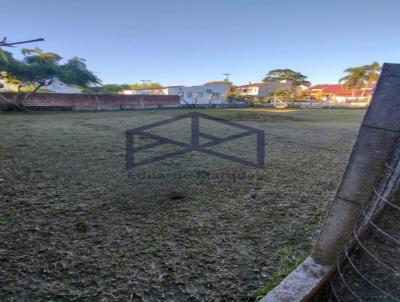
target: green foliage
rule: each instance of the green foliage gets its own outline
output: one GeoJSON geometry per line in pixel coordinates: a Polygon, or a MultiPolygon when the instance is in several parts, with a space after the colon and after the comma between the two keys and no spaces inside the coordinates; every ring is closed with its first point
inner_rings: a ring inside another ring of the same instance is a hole
{"type": "MultiPolygon", "coordinates": [[[[1,60],[8,61],[8,56],[6,52],[0,48],[0,63],[1,65],[1,60]]],[[[0,47],[6,44],[7,43],[7,39],[5,36],[0,42],[0,47]]]]}
{"type": "Polygon", "coordinates": [[[276,98],[287,100],[285,99],[290,99],[292,95],[291,91],[286,89],[280,89],[276,90],[273,94],[274,97],[278,97],[276,98]]]}
{"type": "Polygon", "coordinates": [[[7,111],[11,111],[13,108],[8,105],[8,104],[0,102],[0,111],[6,112],[7,111]]]}
{"type": "Polygon", "coordinates": [[[307,78],[308,77],[298,72],[294,71],[290,69],[276,69],[270,71],[263,80],[263,82],[274,82],[289,81],[291,84],[292,88],[292,92],[296,91],[297,88],[302,85],[309,86],[310,86],[310,82],[306,80],[307,78]]]}
{"type": "Polygon", "coordinates": [[[247,103],[251,103],[251,98],[248,96],[241,95],[236,97],[236,101],[241,102],[247,103]]]}
{"type": "Polygon", "coordinates": [[[276,272],[271,275],[271,281],[268,282],[263,286],[258,289],[256,293],[256,300],[260,300],[262,298],[266,295],[274,288],[287,276],[299,265],[306,259],[306,256],[296,257],[290,249],[286,247],[284,247],[281,253],[280,258],[280,269],[276,272]]]}
{"type": "Polygon", "coordinates": [[[362,87],[364,80],[366,76],[365,69],[362,67],[349,67],[351,68],[347,68],[344,72],[349,74],[344,77],[339,80],[339,81],[346,89],[351,90],[359,89],[362,87]]]}
{"type": "Polygon", "coordinates": [[[133,83],[135,84],[129,84],[129,89],[151,89],[160,88],[164,87],[160,84],[156,82],[155,83],[143,84],[133,83]]]}
{"type": "Polygon", "coordinates": [[[286,101],[291,99],[297,101],[303,100],[304,99],[304,95],[300,92],[301,93],[294,93],[288,89],[278,89],[273,92],[273,93],[269,95],[264,98],[264,101],[272,101],[275,99],[286,101]]]}
{"type": "Polygon", "coordinates": [[[0,69],[3,73],[3,77],[6,81],[19,84],[19,92],[24,87],[30,88],[31,92],[35,92],[42,87],[50,85],[57,78],[66,84],[86,87],[91,84],[97,84],[101,81],[91,72],[87,69],[84,60],[76,57],[69,60],[64,64],[61,64],[61,56],[55,53],[49,52],[44,52],[37,47],[32,49],[21,49],[24,56],[23,60],[18,60],[14,59],[11,53],[4,51],[6,57],[0,56],[0,69]]]}
{"type": "Polygon", "coordinates": [[[339,80],[339,81],[346,89],[354,91],[362,88],[363,87],[368,87],[372,83],[378,80],[380,73],[382,68],[378,62],[374,62],[371,64],[355,67],[350,67],[343,71],[348,74],[339,80]]]}
{"type": "Polygon", "coordinates": [[[106,84],[102,86],[97,90],[101,93],[104,93],[115,94],[123,90],[131,89],[129,88],[131,87],[127,84],[120,84],[122,85],[116,84],[106,84]]]}
{"type": "Polygon", "coordinates": [[[363,66],[366,72],[366,76],[365,80],[370,83],[378,80],[382,68],[379,63],[375,61],[372,64],[366,65],[363,66]]]}

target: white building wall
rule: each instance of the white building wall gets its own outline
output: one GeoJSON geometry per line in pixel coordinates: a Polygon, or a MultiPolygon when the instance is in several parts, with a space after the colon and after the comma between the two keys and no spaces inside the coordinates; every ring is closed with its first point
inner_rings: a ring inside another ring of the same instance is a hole
{"type": "Polygon", "coordinates": [[[210,85],[192,86],[175,88],[171,93],[175,94],[177,92],[180,97],[182,106],[187,104],[194,105],[194,104],[201,105],[206,105],[211,104],[220,105],[225,103],[225,99],[229,91],[230,85],[228,84],[223,84],[219,85],[210,85]]]}
{"type": "MultiPolygon", "coordinates": [[[[43,86],[42,88],[54,93],[81,93],[81,89],[80,89],[76,87],[65,84],[56,78],[52,83],[51,85],[47,86],[43,86]]],[[[18,85],[8,83],[3,80],[0,79],[0,86],[3,86],[2,88],[0,87],[0,91],[7,91],[16,92],[18,89],[18,85]]]]}
{"type": "Polygon", "coordinates": [[[264,97],[271,94],[275,91],[279,89],[290,89],[292,84],[288,81],[282,81],[280,82],[270,82],[261,84],[247,85],[246,85],[239,87],[239,95],[244,96],[249,96],[264,97]]]}
{"type": "Polygon", "coordinates": [[[65,84],[59,80],[57,79],[55,79],[52,83],[51,85],[43,87],[43,88],[55,93],[81,93],[82,90],[76,87],[65,84]]]}
{"type": "Polygon", "coordinates": [[[218,85],[210,85],[188,86],[175,86],[167,87],[159,89],[146,89],[124,90],[120,93],[125,94],[137,94],[135,95],[146,94],[171,95],[176,95],[180,96],[181,105],[203,105],[214,104],[218,105],[223,104],[228,93],[230,88],[230,84],[222,84],[218,85]]]}
{"type": "Polygon", "coordinates": [[[14,84],[7,83],[5,80],[0,79],[0,92],[13,92],[17,91],[18,87],[18,85],[14,84]]]}

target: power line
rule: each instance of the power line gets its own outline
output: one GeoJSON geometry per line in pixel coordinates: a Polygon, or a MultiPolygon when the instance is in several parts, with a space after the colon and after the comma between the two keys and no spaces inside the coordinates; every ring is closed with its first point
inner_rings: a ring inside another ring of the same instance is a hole
{"type": "Polygon", "coordinates": [[[44,41],[44,39],[42,38],[30,40],[16,42],[8,43],[5,36],[5,38],[1,41],[0,42],[0,46],[3,47],[12,47],[13,45],[22,44],[31,43],[35,42],[44,41]]]}

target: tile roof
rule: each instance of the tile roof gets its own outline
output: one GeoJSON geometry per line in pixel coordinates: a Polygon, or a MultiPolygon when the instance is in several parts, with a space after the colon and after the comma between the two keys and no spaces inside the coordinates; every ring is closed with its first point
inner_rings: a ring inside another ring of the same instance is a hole
{"type": "MultiPolygon", "coordinates": [[[[339,96],[352,96],[352,91],[350,90],[345,89],[341,84],[318,84],[320,85],[315,85],[303,91],[304,94],[311,94],[320,92],[326,94],[331,94],[339,96]]],[[[371,87],[366,89],[366,93],[367,95],[372,93],[373,89],[373,87],[371,87]]],[[[356,90],[355,92],[355,96],[361,95],[362,91],[360,90],[356,90]]]]}

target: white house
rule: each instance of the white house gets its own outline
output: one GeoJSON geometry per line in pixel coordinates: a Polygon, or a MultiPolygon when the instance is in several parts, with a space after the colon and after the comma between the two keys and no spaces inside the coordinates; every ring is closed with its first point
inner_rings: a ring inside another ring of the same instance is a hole
{"type": "Polygon", "coordinates": [[[45,89],[49,90],[50,92],[57,93],[80,93],[83,91],[79,88],[74,86],[68,85],[62,82],[57,78],[52,81],[51,85],[43,87],[45,89]]]}
{"type": "Polygon", "coordinates": [[[216,105],[220,105],[224,104],[230,88],[230,84],[219,84],[215,85],[208,85],[192,86],[170,87],[168,94],[180,95],[181,105],[210,105],[208,104],[216,105]]]}
{"type": "Polygon", "coordinates": [[[131,95],[167,95],[167,87],[162,87],[160,88],[155,88],[137,89],[133,89],[123,90],[120,92],[119,92],[120,94],[131,95]]]}
{"type": "Polygon", "coordinates": [[[145,89],[123,90],[121,94],[141,94],[164,95],[176,95],[180,96],[181,105],[210,105],[208,104],[216,105],[220,105],[224,103],[230,88],[230,84],[218,84],[216,85],[210,85],[188,86],[172,86],[160,88],[150,89],[145,89]]]}
{"type": "Polygon", "coordinates": [[[279,89],[290,89],[291,87],[291,82],[289,81],[284,80],[279,82],[256,83],[251,83],[247,85],[239,86],[238,89],[238,93],[240,96],[261,97],[261,98],[271,94],[275,91],[279,89]]]}
{"type": "MultiPolygon", "coordinates": [[[[43,89],[45,89],[49,91],[49,92],[58,93],[81,93],[81,89],[80,89],[76,87],[65,84],[56,78],[55,80],[53,80],[52,84],[48,86],[44,86],[43,89]]],[[[19,89],[17,84],[6,83],[8,82],[0,78],[0,92],[15,92],[19,89]]]]}
{"type": "Polygon", "coordinates": [[[1,79],[0,80],[0,92],[13,92],[17,91],[18,87],[18,85],[14,84],[7,83],[5,80],[1,79]]]}

